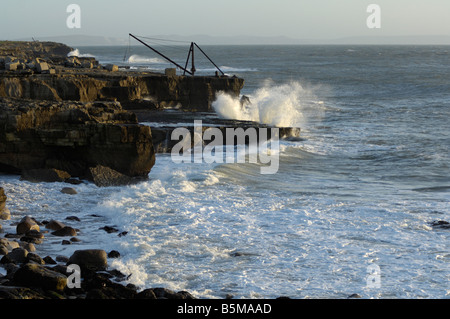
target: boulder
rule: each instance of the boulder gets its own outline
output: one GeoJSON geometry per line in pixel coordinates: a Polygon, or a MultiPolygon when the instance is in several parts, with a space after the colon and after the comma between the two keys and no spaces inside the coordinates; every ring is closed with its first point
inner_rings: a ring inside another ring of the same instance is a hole
{"type": "Polygon", "coordinates": [[[34,253],[28,253],[27,256],[26,261],[28,262],[32,262],[42,265],[46,264],[45,263],[45,261],[38,255],[34,253]]]}
{"type": "Polygon", "coordinates": [[[23,242],[22,248],[26,249],[29,252],[35,252],[36,250],[35,245],[33,243],[29,243],[25,242],[24,244],[23,242]]]}
{"type": "Polygon", "coordinates": [[[47,63],[45,62],[38,62],[40,63],[36,63],[35,65],[37,72],[41,73],[49,71],[49,67],[47,63]]]}
{"type": "Polygon", "coordinates": [[[7,196],[6,195],[3,188],[1,186],[0,188],[0,211],[4,209],[6,205],[7,196]]]}
{"type": "Polygon", "coordinates": [[[166,288],[152,288],[153,293],[155,294],[156,298],[161,299],[195,299],[191,294],[185,291],[176,292],[166,288]]]}
{"type": "Polygon", "coordinates": [[[77,235],[77,231],[73,228],[69,226],[64,226],[64,227],[51,233],[52,235],[57,236],[75,236],[77,235]]]}
{"type": "Polygon", "coordinates": [[[90,167],[89,172],[88,179],[94,182],[97,186],[101,187],[116,186],[132,184],[134,181],[134,179],[130,177],[120,173],[110,168],[100,165],[95,166],[97,167],[90,167]]]}
{"type": "Polygon", "coordinates": [[[8,249],[4,246],[0,244],[0,255],[7,255],[9,253],[8,249]]]}
{"type": "Polygon", "coordinates": [[[74,252],[67,263],[68,265],[73,264],[77,264],[81,269],[98,270],[106,270],[108,266],[107,259],[107,255],[106,251],[98,249],[88,249],[86,250],[78,250],[74,252]]]}
{"type": "Polygon", "coordinates": [[[50,220],[45,226],[45,228],[49,229],[54,231],[59,230],[65,227],[66,225],[63,223],[59,221],[55,220],[50,220]]]}
{"type": "MultiPolygon", "coordinates": [[[[2,187],[0,187],[0,220],[9,220],[11,217],[10,211],[9,210],[6,206],[7,197],[2,187]]],[[[0,225],[0,229],[1,231],[1,227],[0,225]]]]}
{"type": "Polygon", "coordinates": [[[35,229],[32,229],[28,231],[25,234],[25,236],[32,238],[38,239],[42,239],[44,238],[44,234],[39,231],[35,229]]]}
{"type": "Polygon", "coordinates": [[[0,238],[0,245],[6,247],[8,250],[9,251],[20,247],[19,243],[15,241],[8,240],[7,238],[0,238]]]}
{"type": "Polygon", "coordinates": [[[40,228],[36,221],[31,217],[30,216],[26,216],[21,219],[21,221],[17,224],[16,229],[16,233],[19,234],[26,234],[29,230],[33,230],[40,231],[40,228]]]}
{"type": "Polygon", "coordinates": [[[16,71],[18,68],[20,64],[19,62],[9,62],[11,63],[6,63],[5,66],[5,70],[10,71],[16,71]]]}
{"type": "Polygon", "coordinates": [[[4,209],[0,210],[0,220],[9,220],[11,218],[11,214],[9,209],[7,208],[2,208],[4,209]]]}
{"type": "Polygon", "coordinates": [[[16,248],[9,252],[7,256],[16,264],[25,263],[27,259],[28,252],[26,249],[20,248],[16,248]]]}
{"type": "Polygon", "coordinates": [[[29,288],[10,286],[0,286],[0,299],[10,299],[8,300],[15,299],[46,299],[46,297],[42,295],[38,292],[29,288]]]}
{"type": "Polygon", "coordinates": [[[67,277],[60,273],[50,270],[41,265],[34,263],[27,263],[20,268],[14,273],[13,280],[16,284],[21,285],[28,287],[36,287],[48,290],[62,291],[67,285],[67,277]]]}

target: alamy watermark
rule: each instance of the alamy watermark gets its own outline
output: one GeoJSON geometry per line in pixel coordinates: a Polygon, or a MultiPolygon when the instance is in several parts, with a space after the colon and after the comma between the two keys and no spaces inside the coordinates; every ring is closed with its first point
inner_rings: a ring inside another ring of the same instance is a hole
{"type": "Polygon", "coordinates": [[[81,9],[79,5],[77,4],[71,4],[67,6],[66,11],[66,12],[71,14],[66,18],[66,24],[67,28],[72,29],[80,29],[81,27],[81,9]]]}
{"type": "Polygon", "coordinates": [[[375,264],[372,264],[367,267],[367,271],[368,275],[366,279],[366,287],[369,288],[381,288],[381,270],[379,266],[375,264]]]}
{"type": "Polygon", "coordinates": [[[177,128],[171,133],[171,141],[179,141],[172,147],[171,156],[174,163],[242,163],[261,164],[260,171],[261,174],[277,174],[279,167],[279,128],[260,128],[250,127],[246,129],[229,127],[222,129],[215,127],[210,127],[204,130],[201,120],[195,120],[193,131],[183,127],[177,128]]]}
{"type": "Polygon", "coordinates": [[[377,4],[370,4],[367,8],[367,13],[371,13],[368,17],[366,21],[366,24],[369,29],[380,29],[381,27],[381,7],[377,4]]]}
{"type": "Polygon", "coordinates": [[[70,289],[77,288],[81,288],[81,273],[80,266],[76,264],[72,264],[67,266],[67,273],[70,274],[67,278],[67,287],[70,289]]]}

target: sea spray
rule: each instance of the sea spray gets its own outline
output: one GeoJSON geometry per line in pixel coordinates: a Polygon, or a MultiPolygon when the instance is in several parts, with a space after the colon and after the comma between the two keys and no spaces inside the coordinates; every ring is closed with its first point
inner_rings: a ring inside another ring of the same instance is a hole
{"type": "Polygon", "coordinates": [[[223,118],[258,122],[264,124],[273,125],[277,127],[303,127],[307,122],[310,116],[322,115],[323,109],[321,106],[323,102],[319,100],[315,93],[316,88],[306,88],[296,81],[279,85],[274,85],[272,81],[267,80],[264,85],[249,96],[251,102],[242,104],[240,99],[232,96],[223,92],[218,93],[215,100],[212,105],[217,114],[223,118]]]}
{"type": "Polygon", "coordinates": [[[129,63],[135,63],[154,64],[162,64],[166,63],[165,61],[159,58],[143,56],[135,54],[129,57],[127,61],[129,63]]]}
{"type": "Polygon", "coordinates": [[[95,57],[95,56],[89,53],[80,53],[79,49],[76,49],[72,51],[67,54],[68,57],[95,57]]]}

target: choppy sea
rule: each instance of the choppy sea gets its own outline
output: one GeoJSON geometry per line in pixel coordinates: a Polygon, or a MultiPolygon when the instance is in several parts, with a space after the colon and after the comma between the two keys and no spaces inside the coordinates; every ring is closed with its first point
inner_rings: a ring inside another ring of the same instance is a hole
{"type": "MultiPolygon", "coordinates": [[[[213,104],[218,116],[301,127],[301,141],[280,140],[279,167],[277,174],[261,175],[259,163],[175,163],[169,154],[158,154],[148,181],[125,187],[99,188],[92,184],[75,185],[78,194],[73,196],[60,193],[63,184],[30,183],[13,176],[0,175],[0,181],[7,194],[13,222],[27,214],[40,219],[63,219],[76,214],[82,222],[65,222],[80,229],[79,243],[60,245],[61,239],[48,235],[38,249],[41,255],[69,255],[76,249],[95,248],[120,251],[121,258],[109,260],[110,266],[130,275],[129,282],[142,288],[159,287],[188,291],[198,298],[222,298],[229,294],[237,298],[344,298],[356,293],[365,298],[450,298],[450,230],[432,227],[433,221],[450,219],[450,46],[206,46],[202,48],[224,73],[245,78],[243,93],[253,102],[244,110],[230,97],[223,95],[213,104]],[[98,228],[111,225],[128,234],[121,237],[98,228]]],[[[94,56],[102,63],[114,63],[137,70],[143,69],[161,72],[171,64],[143,46],[125,47],[79,47],[76,53],[81,56],[94,56]]],[[[189,46],[169,45],[160,47],[161,51],[184,65],[189,46]]],[[[214,74],[215,68],[200,54],[196,54],[197,74],[214,74]]]]}

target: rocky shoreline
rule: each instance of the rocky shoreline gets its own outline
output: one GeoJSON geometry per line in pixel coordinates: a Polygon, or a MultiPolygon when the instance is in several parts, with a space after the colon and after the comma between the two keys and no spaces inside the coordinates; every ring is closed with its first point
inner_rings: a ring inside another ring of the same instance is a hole
{"type": "MultiPolygon", "coordinates": [[[[33,182],[63,182],[62,193],[76,196],[76,192],[70,185],[89,181],[100,187],[127,185],[147,179],[155,161],[155,152],[169,152],[171,146],[167,139],[177,120],[190,121],[193,114],[205,116],[205,127],[214,126],[223,129],[230,127],[255,127],[257,123],[229,121],[208,117],[216,92],[221,91],[238,96],[245,82],[240,78],[216,76],[206,77],[177,76],[168,70],[167,74],[139,73],[119,69],[113,65],[102,66],[93,58],[67,57],[73,48],[53,42],[20,42],[0,41],[0,173],[20,175],[21,179],[33,182]],[[164,112],[165,108],[177,106],[178,114],[164,112]],[[141,125],[142,122],[158,122],[157,126],[141,125]]],[[[19,222],[7,226],[15,228],[15,232],[3,233],[0,239],[0,267],[5,273],[0,272],[0,299],[195,299],[190,293],[185,291],[177,292],[158,287],[140,290],[132,284],[124,284],[129,275],[108,267],[108,259],[120,257],[120,252],[114,251],[106,252],[100,248],[75,251],[72,256],[39,256],[39,246],[49,237],[61,238],[61,244],[66,245],[77,242],[80,222],[78,216],[72,216],[67,220],[37,220],[31,216],[23,216],[19,222]],[[77,279],[78,273],[80,278],[79,286],[71,287],[77,279]],[[80,272],[73,271],[72,265],[80,266],[80,272]]],[[[12,219],[7,203],[7,192],[0,183],[0,230],[12,219]]],[[[300,132],[298,128],[281,128],[282,136],[298,137],[300,132]]],[[[116,229],[105,226],[104,231],[114,233],[116,229]]],[[[125,232],[116,235],[125,236],[125,232]]]]}
{"type": "MultiPolygon", "coordinates": [[[[0,299],[195,299],[191,294],[185,291],[176,292],[165,288],[158,287],[139,290],[135,285],[122,283],[132,274],[124,274],[119,271],[108,266],[108,260],[120,257],[120,252],[114,251],[107,252],[101,249],[93,249],[77,250],[70,256],[39,256],[39,245],[43,244],[47,237],[54,237],[61,238],[61,245],[67,245],[78,242],[77,234],[84,231],[73,225],[80,225],[80,219],[76,216],[68,216],[65,221],[51,220],[43,220],[39,221],[30,216],[24,216],[19,222],[9,225],[15,227],[16,233],[5,233],[0,239],[0,268],[4,270],[7,274],[0,274],[0,299]],[[79,266],[79,272],[75,273],[71,268],[74,265],[79,266]]],[[[0,232],[2,232],[2,225],[10,221],[11,215],[7,203],[7,194],[0,186],[0,232]]],[[[110,233],[119,231],[113,227],[105,226],[103,230],[110,233]]],[[[117,236],[124,236],[127,234],[122,232],[117,236]]]]}

